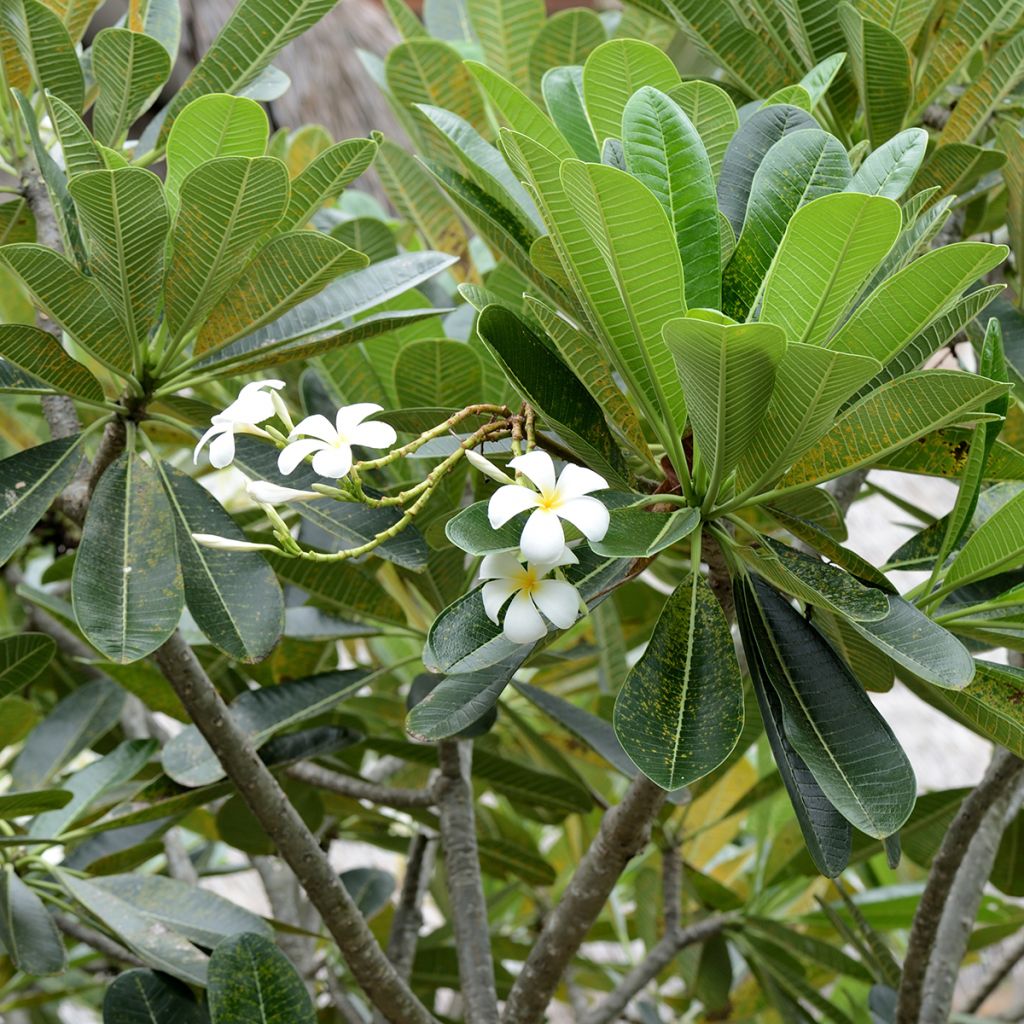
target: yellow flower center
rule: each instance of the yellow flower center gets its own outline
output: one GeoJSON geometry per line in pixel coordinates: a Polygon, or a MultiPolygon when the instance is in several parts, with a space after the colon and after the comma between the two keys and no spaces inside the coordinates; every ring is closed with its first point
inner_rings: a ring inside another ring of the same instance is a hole
{"type": "Polygon", "coordinates": [[[536,571],[532,568],[524,567],[516,579],[519,589],[528,595],[532,595],[537,586],[539,581],[536,571]]]}
{"type": "Polygon", "coordinates": [[[563,504],[561,497],[556,489],[555,491],[542,491],[540,495],[540,499],[538,503],[538,508],[547,511],[554,511],[563,504]]]}

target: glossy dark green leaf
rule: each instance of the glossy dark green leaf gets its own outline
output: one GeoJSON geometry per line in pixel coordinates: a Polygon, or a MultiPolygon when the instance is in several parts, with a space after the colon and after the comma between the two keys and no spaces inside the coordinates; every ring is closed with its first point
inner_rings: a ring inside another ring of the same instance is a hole
{"type": "Polygon", "coordinates": [[[201,546],[192,539],[193,533],[210,534],[245,541],[245,534],[209,492],[194,480],[165,463],[161,463],[158,470],[175,519],[178,552],[181,562],[186,604],[196,623],[212,643],[231,657],[241,661],[258,661],[263,659],[275,645],[284,627],[284,603],[281,588],[273,571],[259,552],[225,552],[201,546]]]}
{"type": "Polygon", "coordinates": [[[728,624],[712,591],[699,574],[693,573],[681,582],[665,604],[647,648],[628,676],[616,701],[614,719],[615,733],[632,760],[651,780],[671,791],[705,776],[723,762],[735,746],[743,726],[743,700],[741,676],[728,624]]]}
{"type": "Polygon", "coordinates": [[[72,578],[72,599],[77,621],[84,634],[107,658],[122,663],[138,660],[158,648],[177,627],[184,600],[183,582],[174,539],[174,518],[156,472],[138,456],[125,453],[105,471],[92,497],[72,578]]]}
{"type": "Polygon", "coordinates": [[[626,507],[611,509],[608,531],[602,540],[589,543],[591,548],[598,554],[610,557],[646,558],[655,555],[690,535],[700,524],[700,511],[694,508],[685,508],[669,512],[657,512],[643,509],[626,507]]]}
{"type": "Polygon", "coordinates": [[[431,741],[453,737],[469,738],[489,730],[496,718],[496,703],[519,665],[514,658],[505,663],[491,667],[482,672],[463,675],[439,676],[427,674],[416,679],[426,679],[430,690],[415,700],[410,689],[410,710],[406,720],[406,729],[409,734],[419,739],[431,741]]]}
{"type": "Polygon", "coordinates": [[[208,998],[212,1024],[316,1024],[315,1010],[302,978],[284,955],[269,938],[261,935],[240,935],[226,939],[216,947],[210,959],[209,972],[208,998]]]}
{"type": "Polygon", "coordinates": [[[81,461],[80,445],[81,435],[77,435],[42,444],[0,460],[0,563],[6,563],[20,547],[54,500],[72,480],[81,461]]]}
{"type": "Polygon", "coordinates": [[[6,864],[0,873],[0,943],[16,967],[30,976],[62,974],[66,967],[66,955],[63,942],[53,919],[42,900],[16,873],[13,864],[6,864]]]}
{"type": "Polygon", "coordinates": [[[166,975],[146,969],[134,969],[118,975],[107,989],[103,1004],[103,1024],[209,1024],[209,1019],[186,986],[166,975]]]}
{"type": "Polygon", "coordinates": [[[55,656],[57,649],[55,641],[50,637],[41,633],[22,633],[0,638],[0,698],[13,694],[29,684],[43,672],[55,656]]]}

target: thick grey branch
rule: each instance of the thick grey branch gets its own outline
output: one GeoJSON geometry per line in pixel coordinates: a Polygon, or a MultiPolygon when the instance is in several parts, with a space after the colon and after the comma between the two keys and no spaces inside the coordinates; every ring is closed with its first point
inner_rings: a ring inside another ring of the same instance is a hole
{"type": "MultiPolygon", "coordinates": [[[[936,946],[946,904],[960,869],[965,863],[972,840],[983,824],[989,811],[1015,789],[1024,771],[1024,762],[1000,747],[995,753],[982,781],[964,800],[951,824],[935,857],[912,924],[903,969],[895,1024],[920,1024],[926,1019],[921,1015],[925,997],[925,981],[936,946]]],[[[988,875],[986,870],[980,877],[972,877],[971,884],[982,890],[988,875]]]]}
{"type": "Polygon", "coordinates": [[[579,1024],[609,1024],[618,1019],[634,997],[666,968],[680,951],[687,946],[705,941],[720,932],[729,921],[726,916],[713,916],[684,928],[676,928],[669,932],[652,948],[643,961],[631,970],[613,992],[593,1010],[582,1018],[579,1024]]]}
{"type": "Polygon", "coordinates": [[[665,800],[666,792],[639,774],[634,779],[621,802],[604,815],[597,836],[580,863],[562,898],[548,917],[540,934],[509,994],[504,1015],[505,1024],[533,1024],[541,1020],[565,970],[597,918],[630,859],[647,844],[652,820],[665,800]]]}
{"type": "Polygon", "coordinates": [[[417,789],[389,787],[338,773],[307,761],[293,766],[286,771],[289,776],[318,788],[344,796],[367,801],[397,809],[434,806],[438,800],[432,788],[417,789]]]}
{"type": "Polygon", "coordinates": [[[270,771],[259,758],[247,736],[233,720],[224,701],[185,640],[176,632],[156,653],[156,661],[242,797],[294,873],[332,935],[357,983],[392,1024],[436,1024],[433,1017],[397,974],[368,927],[365,920],[317,842],[270,771]]]}
{"type": "Polygon", "coordinates": [[[497,1000],[486,903],[484,898],[477,845],[472,787],[469,778],[473,744],[466,741],[444,740],[438,746],[441,774],[439,793],[440,826],[447,884],[450,898],[462,994],[465,1003],[467,1024],[495,1024],[498,1020],[497,1000]]]}

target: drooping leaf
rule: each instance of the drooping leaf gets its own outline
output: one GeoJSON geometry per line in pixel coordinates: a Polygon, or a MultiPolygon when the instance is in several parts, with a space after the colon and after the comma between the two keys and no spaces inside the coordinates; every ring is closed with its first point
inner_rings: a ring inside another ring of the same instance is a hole
{"type": "Polygon", "coordinates": [[[974,185],[987,176],[1001,169],[1006,162],[1006,155],[999,150],[966,143],[952,142],[934,150],[914,179],[913,186],[917,191],[934,190],[929,201],[935,203],[947,197],[966,193],[974,185]]]}
{"type": "Polygon", "coordinates": [[[727,758],[739,738],[743,721],[743,700],[741,678],[728,625],[713,593],[700,574],[691,573],[675,590],[662,611],[648,647],[626,679],[616,701],[614,719],[615,732],[629,756],[645,775],[667,790],[674,790],[710,773],[727,758]]]}
{"type": "Polygon", "coordinates": [[[103,1024],[208,1024],[208,1018],[187,987],[166,975],[149,970],[136,968],[118,975],[106,990],[103,1005],[103,1024]]]}
{"type": "Polygon", "coordinates": [[[72,578],[72,599],[77,621],[85,636],[111,660],[124,663],[142,658],[162,644],[177,627],[184,600],[182,577],[174,540],[174,518],[155,471],[134,454],[124,454],[107,469],[96,488],[88,512],[72,578]]]}
{"type": "Polygon", "coordinates": [[[17,875],[13,864],[7,863],[0,871],[0,942],[16,968],[31,976],[60,975],[66,968],[67,960],[63,942],[53,919],[39,895],[17,875]]]}
{"type": "Polygon", "coordinates": [[[106,28],[98,33],[92,44],[92,67],[99,89],[94,111],[93,122],[97,141],[107,146],[118,147],[128,130],[168,79],[171,69],[171,57],[159,41],[146,34],[121,28],[106,28]]]}

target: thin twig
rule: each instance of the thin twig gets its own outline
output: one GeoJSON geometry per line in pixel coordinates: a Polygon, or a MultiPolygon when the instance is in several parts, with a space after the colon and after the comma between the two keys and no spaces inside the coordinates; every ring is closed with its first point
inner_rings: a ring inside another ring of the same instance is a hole
{"type": "Polygon", "coordinates": [[[498,1024],[497,999],[486,902],[484,897],[477,844],[472,785],[469,780],[473,744],[467,741],[443,740],[438,746],[441,775],[439,791],[440,825],[446,877],[450,900],[461,986],[468,1024],[498,1024]]]}
{"type": "Polygon", "coordinates": [[[286,774],[295,779],[336,794],[397,809],[431,807],[436,804],[437,798],[433,788],[418,789],[389,787],[332,771],[310,762],[304,762],[287,768],[286,774]]]}
{"type": "Polygon", "coordinates": [[[682,872],[682,862],[679,849],[675,844],[662,849],[662,879],[664,927],[666,934],[670,934],[681,926],[682,872]]]}

